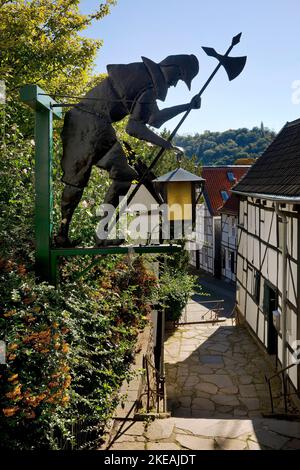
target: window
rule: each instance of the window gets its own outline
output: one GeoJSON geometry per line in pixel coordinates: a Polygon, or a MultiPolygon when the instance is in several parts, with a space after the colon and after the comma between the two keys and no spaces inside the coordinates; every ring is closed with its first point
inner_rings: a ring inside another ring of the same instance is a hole
{"type": "Polygon", "coordinates": [[[231,225],[231,237],[235,237],[236,235],[236,226],[235,219],[232,218],[231,225]]]}
{"type": "Polygon", "coordinates": [[[259,305],[260,297],[260,272],[255,270],[254,273],[254,278],[253,293],[253,297],[257,305],[259,305]]]}
{"type": "Polygon", "coordinates": [[[208,266],[208,249],[209,248],[205,247],[203,249],[203,261],[204,265],[208,266]]]}
{"type": "Polygon", "coordinates": [[[227,177],[230,182],[235,182],[236,180],[234,174],[231,172],[227,172],[227,177]]]}
{"type": "Polygon", "coordinates": [[[235,274],[235,255],[233,251],[231,251],[230,254],[230,265],[231,273],[235,274]]]}
{"type": "Polygon", "coordinates": [[[227,191],[226,190],[222,190],[221,192],[220,190],[221,196],[222,198],[225,203],[229,198],[229,195],[227,191]]]}
{"type": "Polygon", "coordinates": [[[278,223],[278,247],[282,252],[283,244],[283,238],[284,228],[283,224],[281,220],[279,220],[278,223]]]}
{"type": "Polygon", "coordinates": [[[222,268],[225,269],[226,267],[226,250],[222,250],[222,268]]]}

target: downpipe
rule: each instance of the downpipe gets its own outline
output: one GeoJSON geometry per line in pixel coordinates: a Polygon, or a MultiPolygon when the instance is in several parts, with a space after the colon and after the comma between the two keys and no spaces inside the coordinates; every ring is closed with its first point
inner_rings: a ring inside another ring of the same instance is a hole
{"type": "MultiPolygon", "coordinates": [[[[286,313],[287,291],[287,217],[285,213],[280,210],[278,201],[275,204],[275,211],[278,217],[280,217],[283,225],[282,255],[282,272],[281,289],[282,293],[281,312],[281,319],[282,341],[282,368],[287,368],[287,353],[286,349],[287,337],[287,330],[286,326],[287,324],[286,313]]],[[[286,372],[283,373],[286,374],[286,372]]]]}

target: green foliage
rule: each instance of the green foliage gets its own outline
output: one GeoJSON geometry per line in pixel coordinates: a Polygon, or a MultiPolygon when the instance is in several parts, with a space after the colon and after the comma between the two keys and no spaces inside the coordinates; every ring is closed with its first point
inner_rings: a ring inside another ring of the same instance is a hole
{"type": "Polygon", "coordinates": [[[206,131],[201,134],[197,133],[193,135],[177,136],[174,141],[178,146],[183,146],[188,157],[196,157],[196,161],[200,162],[203,165],[215,166],[218,165],[232,165],[237,159],[244,158],[256,158],[260,156],[275,137],[275,133],[266,128],[262,124],[260,128],[255,126],[253,129],[242,128],[235,130],[228,130],[224,132],[216,132],[206,131]]]}
{"type": "Polygon", "coordinates": [[[193,276],[186,273],[177,271],[175,275],[167,269],[161,277],[160,281],[161,283],[161,288],[160,293],[161,299],[165,306],[166,320],[175,322],[179,320],[183,310],[194,291],[196,286],[196,278],[193,276]]]}
{"type": "MultiPolygon", "coordinates": [[[[126,118],[122,121],[115,124],[115,128],[120,141],[126,141],[132,148],[138,157],[149,166],[152,162],[160,149],[158,147],[130,136],[125,131],[126,123],[128,118],[126,118]]],[[[163,155],[153,170],[154,174],[158,177],[170,171],[175,169],[178,165],[175,152],[173,151],[165,151],[163,155]]],[[[182,156],[181,167],[200,176],[201,172],[201,165],[198,164],[196,157],[182,156]]],[[[165,129],[160,134],[163,138],[167,139],[171,133],[165,129]]]]}
{"type": "Polygon", "coordinates": [[[197,276],[191,275],[188,273],[189,267],[189,255],[187,251],[184,250],[171,256],[166,256],[162,268],[162,273],[159,279],[159,288],[157,294],[158,299],[165,307],[166,320],[175,322],[179,320],[183,310],[192,294],[193,294],[198,287],[197,282],[197,276]]]}
{"type": "Polygon", "coordinates": [[[36,285],[33,275],[22,265],[1,259],[0,291],[1,295],[0,326],[5,335],[7,346],[7,366],[1,366],[0,376],[0,407],[1,447],[14,449],[49,448],[55,449],[95,445],[118,400],[116,393],[123,380],[128,378],[128,367],[133,358],[137,333],[144,326],[150,312],[149,302],[157,283],[155,276],[147,270],[141,257],[120,261],[117,257],[100,261],[89,278],[75,284],[65,282],[59,291],[44,283],[36,285]],[[80,433],[75,427],[81,422],[80,433]]]}

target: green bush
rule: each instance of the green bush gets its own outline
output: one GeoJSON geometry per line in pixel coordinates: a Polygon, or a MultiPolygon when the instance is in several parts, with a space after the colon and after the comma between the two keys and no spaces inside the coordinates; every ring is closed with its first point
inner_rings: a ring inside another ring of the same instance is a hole
{"type": "Polygon", "coordinates": [[[160,295],[165,308],[166,320],[175,322],[179,320],[183,310],[195,289],[196,283],[196,278],[184,272],[165,272],[160,279],[160,295]]]}
{"type": "Polygon", "coordinates": [[[93,271],[90,277],[76,283],[65,282],[59,291],[46,284],[36,284],[33,274],[23,266],[11,261],[1,259],[0,287],[1,299],[0,326],[5,335],[7,347],[7,364],[0,366],[0,411],[1,447],[14,449],[44,449],[81,448],[95,445],[99,438],[118,401],[117,392],[123,380],[129,377],[129,366],[134,355],[137,334],[147,321],[150,309],[149,302],[152,292],[156,287],[156,278],[145,267],[141,256],[125,262],[116,257],[106,257],[93,271]]]}

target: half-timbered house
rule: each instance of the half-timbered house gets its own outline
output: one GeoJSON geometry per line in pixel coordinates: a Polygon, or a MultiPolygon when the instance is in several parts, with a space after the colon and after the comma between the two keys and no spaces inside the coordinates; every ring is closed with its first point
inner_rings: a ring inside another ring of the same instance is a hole
{"type": "Polygon", "coordinates": [[[236,259],[237,237],[238,214],[239,210],[239,201],[237,196],[232,194],[220,210],[221,218],[221,268],[222,278],[233,283],[236,281],[236,259]]]}
{"type": "Polygon", "coordinates": [[[232,186],[248,171],[249,166],[241,165],[234,165],[230,166],[203,167],[202,172],[202,176],[205,180],[203,196],[203,202],[197,205],[196,216],[195,241],[190,242],[189,248],[191,252],[191,264],[198,269],[201,269],[219,278],[221,277],[221,215],[220,210],[226,201],[230,198],[232,186]]]}
{"type": "MultiPolygon", "coordinates": [[[[237,293],[236,304],[239,317],[247,323],[269,354],[277,356],[283,368],[295,363],[300,337],[300,209],[300,119],[286,124],[271,144],[246,175],[233,189],[240,199],[239,212],[237,258],[237,293]]],[[[289,368],[286,372],[295,388],[300,391],[299,364],[289,368]]]]}

